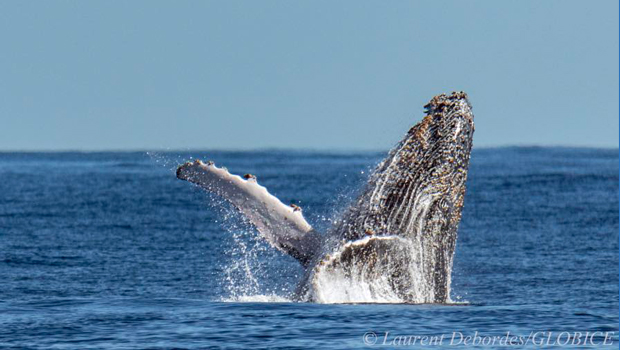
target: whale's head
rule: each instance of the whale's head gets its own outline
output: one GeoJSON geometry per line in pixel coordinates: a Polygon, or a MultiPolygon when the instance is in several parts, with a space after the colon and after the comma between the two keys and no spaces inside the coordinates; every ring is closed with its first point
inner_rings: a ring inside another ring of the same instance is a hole
{"type": "Polygon", "coordinates": [[[423,141],[427,144],[445,145],[452,144],[458,148],[453,155],[461,160],[469,159],[469,152],[463,152],[471,149],[474,129],[474,118],[471,105],[465,92],[455,92],[450,95],[442,94],[434,97],[428,104],[424,106],[426,115],[423,121],[410,129],[408,136],[403,143],[407,144],[411,143],[415,144],[418,141],[423,141]],[[431,132],[425,135],[415,135],[423,130],[431,132]]]}
{"type": "Polygon", "coordinates": [[[460,217],[474,129],[472,108],[465,92],[455,92],[450,95],[443,94],[436,96],[425,106],[426,116],[417,124],[410,129],[400,143],[394,147],[388,156],[374,171],[365,190],[354,205],[346,213],[340,230],[346,240],[358,239],[369,233],[382,235],[395,234],[403,236],[414,236],[424,229],[421,225],[429,224],[428,217],[432,216],[448,226],[457,225],[460,217]]]}

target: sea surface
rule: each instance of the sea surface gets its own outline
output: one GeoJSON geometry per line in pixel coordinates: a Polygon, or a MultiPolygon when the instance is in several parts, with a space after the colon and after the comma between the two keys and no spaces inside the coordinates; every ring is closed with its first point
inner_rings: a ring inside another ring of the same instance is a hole
{"type": "Polygon", "coordinates": [[[465,200],[454,262],[452,293],[453,305],[360,304],[330,305],[291,302],[291,294],[303,272],[295,260],[272,249],[226,203],[175,177],[175,165],[193,158],[209,159],[237,174],[251,173],[283,202],[300,205],[308,221],[320,230],[326,229],[351,200],[384,153],[331,153],[288,151],[233,152],[209,151],[118,153],[0,153],[0,348],[65,349],[257,349],[452,348],[459,349],[618,348],[619,254],[618,149],[514,147],[473,150],[465,200]]]}

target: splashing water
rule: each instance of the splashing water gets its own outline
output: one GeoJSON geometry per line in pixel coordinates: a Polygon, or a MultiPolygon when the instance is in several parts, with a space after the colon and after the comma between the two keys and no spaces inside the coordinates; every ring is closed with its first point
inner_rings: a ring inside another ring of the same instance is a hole
{"type": "MultiPolygon", "coordinates": [[[[294,265],[286,266],[282,261],[282,255],[272,249],[244,217],[233,207],[223,199],[210,193],[200,191],[205,204],[212,212],[216,213],[218,218],[215,222],[225,231],[223,245],[226,258],[220,262],[220,268],[223,272],[219,282],[226,294],[222,296],[221,301],[234,302],[281,302],[290,301],[291,286],[287,286],[287,279],[277,279],[280,271],[285,270],[289,275],[294,265]]],[[[180,155],[156,152],[147,152],[148,156],[159,165],[173,173],[182,159],[187,159],[180,155]]],[[[296,279],[297,275],[292,275],[296,279]]]]}
{"type": "Polygon", "coordinates": [[[224,250],[227,259],[221,263],[221,267],[224,272],[221,282],[227,295],[220,300],[228,302],[283,302],[290,301],[291,288],[286,286],[286,279],[278,279],[280,273],[291,269],[294,265],[288,265],[281,261],[282,255],[272,249],[244,217],[239,214],[236,210],[219,198],[212,196],[207,196],[207,205],[219,213],[222,220],[218,222],[229,238],[225,245],[229,248],[224,250]]]}

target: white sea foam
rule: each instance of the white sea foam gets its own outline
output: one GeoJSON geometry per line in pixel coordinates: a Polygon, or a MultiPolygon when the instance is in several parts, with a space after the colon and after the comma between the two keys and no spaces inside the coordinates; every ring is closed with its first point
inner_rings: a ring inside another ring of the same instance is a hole
{"type": "Polygon", "coordinates": [[[424,302],[428,293],[423,283],[419,270],[419,265],[415,259],[414,249],[410,241],[397,236],[374,236],[347,243],[336,252],[330,255],[315,268],[311,281],[313,286],[314,298],[318,303],[401,303],[405,302],[395,289],[395,283],[399,282],[393,278],[392,274],[399,272],[402,278],[408,280],[415,287],[410,292],[407,302],[424,302]],[[361,261],[357,259],[368,259],[371,261],[361,261]],[[369,259],[369,254],[374,256],[369,259]]]}

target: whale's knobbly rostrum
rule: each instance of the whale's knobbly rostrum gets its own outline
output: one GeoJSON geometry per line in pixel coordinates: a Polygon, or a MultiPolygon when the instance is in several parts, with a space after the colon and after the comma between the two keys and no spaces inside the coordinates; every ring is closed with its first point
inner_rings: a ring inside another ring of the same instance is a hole
{"type": "Polygon", "coordinates": [[[444,94],[436,96],[425,106],[426,114],[423,120],[411,128],[405,137],[375,169],[360,196],[327,233],[319,234],[307,223],[298,207],[285,205],[258,184],[254,175],[236,176],[210,162],[197,161],[181,165],[177,170],[177,177],[191,182],[228,200],[246,216],[268,242],[276,248],[296,258],[307,270],[295,294],[300,300],[330,303],[366,302],[446,303],[450,301],[450,286],[453,257],[463,202],[474,127],[472,109],[464,92],[455,92],[448,96],[444,94]]]}

